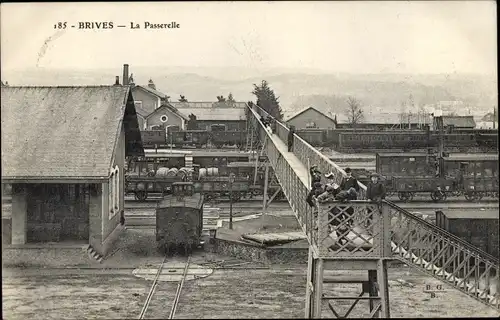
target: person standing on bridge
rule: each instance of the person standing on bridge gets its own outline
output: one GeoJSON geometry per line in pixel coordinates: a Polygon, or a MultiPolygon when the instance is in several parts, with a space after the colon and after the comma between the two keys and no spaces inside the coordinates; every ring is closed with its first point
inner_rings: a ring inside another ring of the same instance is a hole
{"type": "MultiPolygon", "coordinates": [[[[367,186],[366,197],[367,200],[376,201],[380,204],[380,201],[385,199],[386,195],[386,189],[384,183],[379,180],[379,173],[371,173],[371,180],[367,186]]],[[[368,228],[372,225],[373,216],[372,211],[369,207],[367,213],[368,217],[366,221],[365,227],[368,228]]],[[[379,209],[380,211],[380,206],[379,209]]]]}
{"type": "Polygon", "coordinates": [[[379,174],[377,173],[372,173],[371,176],[371,180],[367,186],[366,197],[369,200],[376,201],[380,201],[386,198],[386,190],[385,186],[379,179],[379,174]]]}
{"type": "Polygon", "coordinates": [[[293,152],[293,144],[294,140],[295,126],[291,125],[289,129],[287,145],[288,145],[288,152],[293,152]]]}
{"type": "Polygon", "coordinates": [[[321,182],[321,172],[318,170],[317,165],[313,165],[310,169],[311,183],[311,187],[313,188],[315,183],[317,182],[321,182]]]}
{"type": "Polygon", "coordinates": [[[315,203],[314,201],[313,196],[318,196],[323,193],[325,189],[321,183],[321,172],[317,169],[317,165],[313,165],[310,169],[311,189],[307,196],[306,201],[308,203],[311,208],[316,208],[315,203]]]}
{"type": "Polygon", "coordinates": [[[347,176],[343,178],[341,183],[340,186],[341,190],[343,190],[347,191],[351,188],[354,188],[357,193],[359,193],[360,189],[357,179],[352,176],[352,173],[350,168],[346,168],[345,171],[347,176]]]}

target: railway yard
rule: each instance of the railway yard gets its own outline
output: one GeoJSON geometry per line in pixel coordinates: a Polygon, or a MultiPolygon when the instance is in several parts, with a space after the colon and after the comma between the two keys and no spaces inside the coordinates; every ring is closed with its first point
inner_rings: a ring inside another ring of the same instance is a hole
{"type": "MultiPolygon", "coordinates": [[[[376,316],[418,318],[451,317],[500,317],[498,249],[498,156],[489,133],[472,129],[443,134],[442,130],[407,132],[332,130],[303,130],[294,135],[290,128],[253,103],[244,104],[246,120],[239,120],[238,130],[227,130],[224,125],[211,124],[216,130],[185,130],[178,126],[142,132],[143,139],[149,136],[164,142],[169,132],[171,144],[152,147],[146,141],[125,139],[127,126],[113,128],[121,158],[102,149],[99,157],[92,151],[76,156],[101,160],[99,172],[78,160],[73,161],[82,173],[70,179],[53,178],[67,165],[52,168],[54,176],[39,178],[37,170],[28,172],[34,179],[19,179],[15,166],[11,166],[11,174],[2,187],[2,272],[3,317],[7,319],[116,318],[158,319],[245,318],[316,318],[334,315],[338,318],[376,316]]],[[[119,117],[135,117],[133,99],[127,87],[117,85],[110,88],[98,88],[128,102],[126,109],[110,103],[108,113],[123,111],[119,117]]],[[[96,95],[82,89],[72,105],[96,95]]],[[[55,100],[50,107],[65,106],[55,100]]],[[[89,134],[80,139],[100,139],[89,134]]],[[[140,139],[138,127],[131,134],[140,139]]]]}
{"type": "MultiPolygon", "coordinates": [[[[154,210],[157,198],[140,203],[128,195],[125,204],[126,229],[119,242],[119,248],[101,264],[75,265],[60,264],[56,267],[33,268],[33,266],[4,266],[2,277],[3,303],[3,314],[5,319],[54,319],[67,318],[70,311],[72,318],[129,318],[136,317],[140,319],[174,318],[181,319],[222,318],[303,318],[306,271],[306,261],[269,263],[248,259],[241,259],[200,249],[193,253],[187,266],[185,256],[162,257],[154,248],[154,210]],[[74,301],[79,301],[85,308],[74,309],[74,301]]],[[[389,269],[389,284],[391,316],[415,318],[440,317],[497,317],[500,313],[444,285],[442,291],[432,296],[424,291],[427,286],[437,288],[441,282],[405,265],[396,265],[389,269]]],[[[428,215],[429,221],[434,221],[435,211],[438,207],[454,210],[479,210],[487,208],[498,208],[498,202],[494,200],[473,203],[458,201],[431,205],[424,199],[412,203],[401,203],[407,208],[428,215]]],[[[234,221],[244,227],[245,220],[239,220],[261,213],[262,199],[243,201],[233,204],[234,221]]],[[[274,216],[292,216],[293,212],[286,201],[271,203],[266,212],[274,216]]],[[[325,288],[323,292],[338,295],[356,295],[360,288],[352,284],[344,284],[339,287],[325,288]]],[[[205,206],[219,208],[219,220],[228,222],[230,202],[222,200],[205,206]]],[[[368,302],[362,300],[350,314],[354,317],[363,317],[368,302]]],[[[346,301],[338,300],[336,309],[346,312],[350,305],[346,301]]],[[[328,271],[326,275],[353,276],[353,272],[339,271],[328,271]]],[[[9,211],[9,198],[3,203],[3,214],[9,211]]],[[[328,307],[324,306],[324,315],[329,313],[328,307]]]]}
{"type": "MultiPolygon", "coordinates": [[[[249,254],[228,255],[214,250],[207,239],[203,250],[199,248],[189,258],[189,264],[186,256],[162,256],[155,248],[154,232],[156,224],[155,209],[162,195],[152,194],[146,200],[138,201],[134,194],[124,196],[125,229],[115,250],[101,263],[76,264],[47,257],[50,262],[38,261],[20,265],[4,265],[2,280],[4,317],[10,319],[55,319],[66,317],[70,309],[73,318],[127,318],[136,317],[140,319],[167,318],[303,318],[306,275],[306,260],[301,257],[269,260],[252,258],[249,254]],[[88,307],[75,310],[71,307],[76,299],[88,307]]],[[[441,282],[404,264],[399,263],[392,266],[388,272],[391,316],[416,318],[427,317],[451,317],[496,316],[500,314],[454,289],[444,286],[442,291],[432,295],[424,289],[428,287],[441,288],[441,282]]],[[[251,199],[243,198],[232,202],[227,198],[215,197],[205,203],[204,225],[210,229],[227,229],[231,210],[236,229],[249,229],[255,220],[258,232],[273,232],[269,230],[261,231],[265,223],[261,224],[263,197],[259,194],[251,199]]],[[[388,199],[426,221],[436,224],[436,210],[452,212],[473,212],[498,209],[498,198],[487,197],[471,202],[459,197],[450,198],[443,202],[430,202],[428,196],[417,193],[411,201],[401,201],[394,192],[388,199]]],[[[376,156],[372,154],[346,154],[326,149],[322,152],[339,165],[351,168],[359,176],[376,170],[376,156]]],[[[295,220],[294,212],[285,198],[269,203],[265,215],[295,220]]],[[[324,288],[324,294],[345,295],[356,295],[359,288],[354,284],[342,284],[324,288]]],[[[2,222],[10,219],[12,201],[8,196],[2,199],[2,222]]],[[[349,316],[362,317],[368,302],[362,300],[349,316]]],[[[353,276],[353,272],[340,271],[326,271],[325,276],[334,275],[338,277],[353,276]]],[[[338,300],[335,307],[345,314],[351,304],[343,300],[338,300]]],[[[300,230],[298,223],[293,223],[280,231],[300,230]]],[[[306,248],[306,243],[299,241],[295,247],[306,248]]],[[[323,304],[323,314],[329,314],[328,306],[323,304]]],[[[219,154],[224,151],[208,151],[219,154]]]]}

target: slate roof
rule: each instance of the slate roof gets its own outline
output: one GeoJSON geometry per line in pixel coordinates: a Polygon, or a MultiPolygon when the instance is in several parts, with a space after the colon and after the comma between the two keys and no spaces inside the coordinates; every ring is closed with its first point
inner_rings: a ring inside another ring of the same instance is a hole
{"type": "Polygon", "coordinates": [[[147,118],[148,118],[159,112],[165,108],[166,108],[183,119],[187,121],[189,120],[189,117],[184,114],[185,113],[180,112],[177,108],[173,107],[170,103],[164,103],[158,108],[147,116],[147,118]]]}
{"type": "Polygon", "coordinates": [[[165,98],[166,96],[167,95],[157,90],[151,88],[146,85],[135,85],[135,87],[138,87],[156,96],[161,98],[165,98]]]}
{"type": "MultiPolygon", "coordinates": [[[[124,118],[127,100],[130,94],[128,86],[85,86],[81,87],[1,87],[1,127],[2,179],[100,179],[109,177],[109,171],[113,158],[114,150],[124,118]]],[[[126,117],[136,117],[132,107],[132,114],[126,117]]]]}
{"type": "Polygon", "coordinates": [[[453,125],[456,127],[473,127],[473,129],[476,125],[473,116],[443,116],[443,122],[444,126],[453,125]]]}

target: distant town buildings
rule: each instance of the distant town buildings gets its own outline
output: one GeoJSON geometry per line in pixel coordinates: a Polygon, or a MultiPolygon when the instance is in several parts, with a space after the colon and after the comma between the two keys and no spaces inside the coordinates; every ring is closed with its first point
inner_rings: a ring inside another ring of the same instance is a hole
{"type": "MultiPolygon", "coordinates": [[[[140,129],[143,130],[166,129],[169,127],[177,127],[182,130],[187,129],[187,124],[190,115],[196,116],[196,130],[211,130],[213,126],[224,127],[226,131],[245,130],[246,126],[246,115],[245,111],[246,103],[232,100],[205,102],[175,102],[169,101],[170,96],[158,90],[152,79],[149,80],[147,85],[140,85],[135,83],[132,73],[129,77],[129,66],[125,63],[123,73],[124,85],[130,85],[135,106],[140,129]]],[[[116,82],[120,81],[118,76],[116,82]]]]}

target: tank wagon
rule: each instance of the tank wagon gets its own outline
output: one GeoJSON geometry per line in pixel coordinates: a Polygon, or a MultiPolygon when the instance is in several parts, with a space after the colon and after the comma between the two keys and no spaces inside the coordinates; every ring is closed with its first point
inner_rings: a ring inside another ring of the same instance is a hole
{"type": "MultiPolygon", "coordinates": [[[[195,186],[204,194],[207,200],[212,200],[231,197],[233,201],[238,201],[243,198],[250,198],[254,196],[263,194],[265,173],[262,164],[258,165],[257,175],[255,175],[255,161],[249,162],[248,155],[242,158],[248,161],[227,162],[232,159],[242,160],[237,153],[236,157],[220,157],[195,158],[204,163],[216,165],[219,167],[202,167],[196,163],[189,167],[183,167],[179,169],[175,167],[165,167],[170,163],[171,158],[158,155],[148,158],[134,158],[129,161],[125,179],[125,194],[134,194],[136,200],[144,201],[151,195],[162,195],[170,194],[172,184],[176,182],[194,182],[195,186]],[[231,184],[229,177],[231,173],[236,177],[231,184]]],[[[280,187],[270,166],[269,173],[268,194],[273,194],[280,187]]],[[[284,194],[280,193],[274,199],[278,200],[282,198],[284,194]]]]}
{"type": "Polygon", "coordinates": [[[199,191],[195,190],[193,182],[176,182],[172,184],[172,194],[166,196],[157,204],[156,211],[156,240],[159,249],[168,253],[174,251],[183,251],[187,254],[200,245],[203,227],[203,209],[204,197],[199,191]]]}
{"type": "Polygon", "coordinates": [[[154,158],[141,158],[133,158],[128,162],[127,171],[125,175],[125,194],[134,194],[136,200],[143,201],[147,199],[150,194],[163,195],[168,194],[171,190],[172,183],[189,180],[192,173],[192,168],[183,167],[179,169],[175,167],[166,167],[170,162],[172,158],[162,158],[158,157],[154,158]]]}
{"type": "Polygon", "coordinates": [[[387,191],[397,193],[400,200],[411,201],[416,193],[429,193],[431,198],[435,201],[445,200],[450,196],[463,196],[469,201],[479,200],[485,196],[498,197],[498,155],[484,154],[461,156],[447,156],[440,158],[434,154],[424,153],[376,153],[376,170],[385,180],[387,191]]]}

